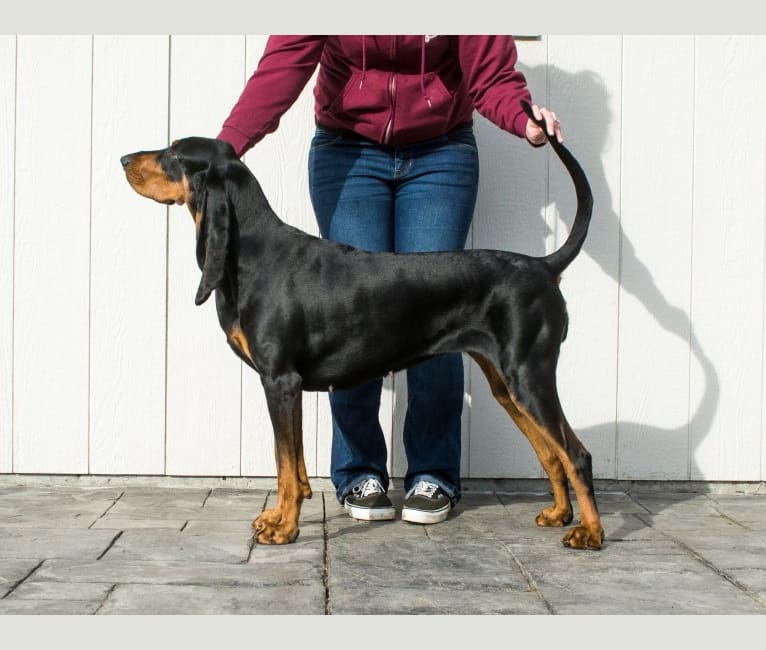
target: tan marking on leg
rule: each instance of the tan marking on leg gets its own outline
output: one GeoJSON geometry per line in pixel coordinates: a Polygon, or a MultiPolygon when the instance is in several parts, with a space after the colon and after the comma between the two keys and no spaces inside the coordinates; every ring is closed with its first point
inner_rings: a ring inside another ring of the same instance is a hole
{"type": "Polygon", "coordinates": [[[561,527],[569,524],[572,519],[572,508],[564,469],[558,457],[552,450],[544,437],[540,435],[538,428],[532,423],[524,410],[519,408],[512,398],[510,390],[501,374],[489,360],[477,354],[471,354],[484,373],[489,383],[493,395],[509,414],[532,446],[551,484],[554,501],[554,505],[543,510],[536,518],[536,523],[541,526],[554,526],[561,527]]]}
{"type": "Polygon", "coordinates": [[[262,544],[284,544],[294,542],[299,534],[298,522],[303,499],[312,496],[307,478],[302,479],[301,474],[306,472],[302,454],[301,400],[299,399],[294,407],[293,412],[285,416],[279,424],[280,435],[276,436],[275,451],[277,462],[278,486],[277,503],[275,508],[266,510],[252,523],[256,531],[256,540],[262,544]]]}
{"type": "Polygon", "coordinates": [[[264,510],[261,514],[253,523],[256,533],[256,540],[262,544],[284,544],[294,542],[299,534],[298,524],[303,494],[298,477],[298,468],[289,444],[285,444],[278,449],[277,484],[277,503],[275,508],[264,510]]]}
{"type": "Polygon", "coordinates": [[[298,478],[303,499],[312,498],[312,491],[309,483],[304,456],[302,428],[302,400],[294,411],[293,420],[294,418],[294,430],[297,429],[297,446],[296,446],[298,478]]]}
{"type": "MultiPolygon", "coordinates": [[[[576,495],[580,517],[581,525],[571,529],[563,539],[564,545],[572,548],[585,549],[601,549],[603,542],[603,529],[600,522],[600,518],[591,489],[580,478],[567,452],[557,443],[555,438],[543,425],[538,422],[517,402],[515,397],[511,394],[511,399],[519,411],[523,413],[531,426],[557,456],[576,495]]],[[[567,432],[573,439],[578,440],[562,416],[562,425],[568,428],[567,432]]]]}

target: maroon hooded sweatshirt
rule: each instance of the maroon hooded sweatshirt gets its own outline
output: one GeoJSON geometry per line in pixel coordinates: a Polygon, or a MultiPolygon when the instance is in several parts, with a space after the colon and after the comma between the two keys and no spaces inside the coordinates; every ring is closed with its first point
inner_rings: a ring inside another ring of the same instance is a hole
{"type": "Polygon", "coordinates": [[[523,138],[528,120],[521,107],[520,100],[532,101],[523,74],[515,69],[517,49],[511,36],[305,36],[271,36],[257,68],[223,126],[218,138],[230,142],[239,156],[278,127],[280,118],[296,100],[319,64],[319,71],[314,89],[316,122],[329,129],[349,131],[381,144],[392,145],[406,144],[439,136],[471,120],[474,109],[501,128],[523,138]]]}

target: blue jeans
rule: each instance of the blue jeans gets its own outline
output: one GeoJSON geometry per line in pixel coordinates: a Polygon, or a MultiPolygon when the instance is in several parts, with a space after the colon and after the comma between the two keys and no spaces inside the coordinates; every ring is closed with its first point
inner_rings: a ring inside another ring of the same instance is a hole
{"type": "MultiPolygon", "coordinates": [[[[312,202],[322,237],[370,251],[418,252],[463,249],[471,221],[478,189],[478,155],[472,127],[460,128],[444,136],[419,143],[391,148],[318,127],[311,144],[309,159],[309,183],[312,202]]],[[[421,478],[438,484],[455,503],[460,497],[461,420],[464,386],[462,355],[452,354],[433,358],[407,369],[408,403],[403,436],[408,467],[403,486],[408,491],[421,478]]],[[[377,379],[352,389],[333,391],[329,396],[333,422],[331,477],[340,503],[360,480],[375,476],[388,489],[387,451],[378,416],[383,379],[377,379]]]]}

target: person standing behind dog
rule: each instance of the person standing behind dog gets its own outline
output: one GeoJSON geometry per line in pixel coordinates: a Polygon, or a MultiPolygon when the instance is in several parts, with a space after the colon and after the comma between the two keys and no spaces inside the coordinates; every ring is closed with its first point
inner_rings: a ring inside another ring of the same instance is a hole
{"type": "MultiPolygon", "coordinates": [[[[519,100],[532,101],[524,75],[515,69],[517,50],[512,36],[270,36],[259,63],[217,137],[231,144],[239,157],[274,130],[319,66],[314,94],[316,127],[308,160],[310,195],[323,238],[371,251],[419,252],[463,249],[475,207],[479,175],[478,154],[472,126],[474,109],[505,131],[528,140],[534,146],[543,146],[549,134],[562,141],[560,125],[553,111],[533,105],[534,114],[545,119],[548,134],[527,118],[519,100]]],[[[407,463],[402,520],[424,524],[442,522],[460,497],[461,422],[464,372],[460,353],[427,360],[407,370],[408,405],[403,434],[407,463]]],[[[388,496],[387,449],[378,417],[382,384],[382,378],[352,389],[330,392],[333,429],[331,475],[338,500],[352,517],[365,520],[393,519],[396,512],[388,496]]]]}

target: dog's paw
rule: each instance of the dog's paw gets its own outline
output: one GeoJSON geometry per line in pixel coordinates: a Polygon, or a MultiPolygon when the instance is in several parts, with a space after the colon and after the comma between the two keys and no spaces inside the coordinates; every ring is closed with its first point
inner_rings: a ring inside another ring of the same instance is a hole
{"type": "Polygon", "coordinates": [[[571,508],[558,508],[555,506],[551,506],[541,511],[539,515],[536,518],[536,524],[541,527],[562,527],[571,523],[573,516],[571,508]]]}
{"type": "Polygon", "coordinates": [[[254,520],[252,525],[255,530],[255,539],[260,544],[286,544],[294,542],[298,537],[299,533],[299,529],[297,525],[282,520],[282,512],[274,508],[263,512],[259,517],[254,520]]]}
{"type": "Polygon", "coordinates": [[[562,541],[563,545],[568,548],[581,549],[599,550],[603,547],[604,537],[603,530],[599,524],[595,529],[590,529],[582,525],[573,528],[566,534],[562,541]]]}

